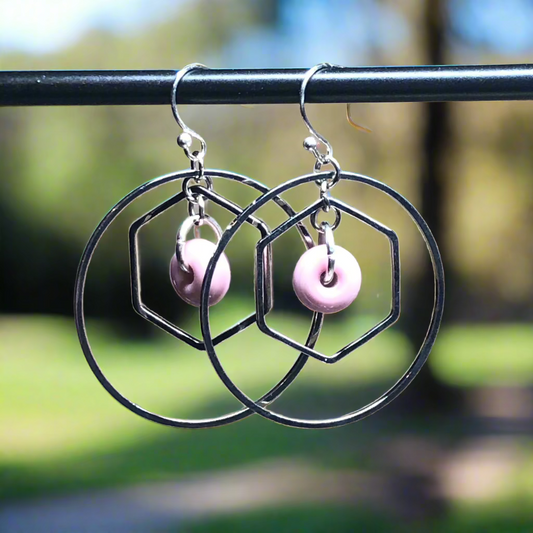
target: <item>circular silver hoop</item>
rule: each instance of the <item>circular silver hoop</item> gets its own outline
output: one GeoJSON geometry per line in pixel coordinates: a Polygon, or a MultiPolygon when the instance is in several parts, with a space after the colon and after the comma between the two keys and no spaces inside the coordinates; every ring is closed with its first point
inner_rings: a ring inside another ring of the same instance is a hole
{"type": "MultiPolygon", "coordinates": [[[[92,234],[83,252],[76,275],[74,295],[74,318],[80,344],[88,364],[100,383],[115,400],[134,413],[144,418],[163,425],[185,428],[204,428],[221,426],[243,419],[255,413],[252,409],[245,407],[238,411],[215,418],[192,420],[167,417],[147,410],[134,403],[119,392],[108,379],[98,364],[89,343],[84,312],[84,299],[88,270],[95,251],[102,237],[113,222],[124,209],[144,194],[165,184],[193,177],[196,172],[189,170],[163,176],[142,184],[119,201],[104,217],[92,234]]],[[[300,354],[286,375],[268,392],[257,403],[267,405],[277,399],[295,379],[306,363],[308,355],[300,354]]],[[[235,181],[249,186],[263,193],[269,190],[266,186],[247,177],[229,171],[213,170],[204,171],[211,177],[235,181]]],[[[307,345],[315,345],[323,322],[323,315],[314,313],[307,341],[307,345]]],[[[304,225],[300,225],[298,229],[307,249],[315,244],[304,225]]],[[[296,213],[286,201],[280,198],[272,199],[291,217],[296,213]]],[[[244,220],[250,220],[249,216],[244,220]]]]}
{"type": "Polygon", "coordinates": [[[363,175],[342,171],[341,179],[365,184],[383,192],[400,204],[408,213],[421,233],[431,258],[434,275],[434,303],[430,321],[424,340],[414,360],[401,378],[387,391],[378,398],[365,406],[353,412],[334,418],[319,420],[300,419],[287,416],[274,412],[255,402],[233,383],[224,369],[216,353],[210,329],[209,304],[209,293],[215,265],[229,242],[248,217],[274,198],[299,185],[316,180],[316,174],[304,175],[277,186],[260,197],[242,212],[225,231],[207,268],[202,289],[200,313],[201,328],[206,350],[217,373],[228,389],[242,404],[268,419],[287,426],[302,428],[326,428],[339,427],[362,419],[376,412],[395,399],[414,379],[426,361],[433,346],[441,323],[444,306],[444,269],[438,246],[427,224],[415,207],[399,193],[384,183],[363,175]]]}

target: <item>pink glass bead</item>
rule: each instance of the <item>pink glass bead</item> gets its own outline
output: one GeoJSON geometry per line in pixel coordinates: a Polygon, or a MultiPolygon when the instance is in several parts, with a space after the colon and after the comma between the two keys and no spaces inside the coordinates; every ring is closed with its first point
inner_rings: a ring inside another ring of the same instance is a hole
{"type": "MultiPolygon", "coordinates": [[[[208,264],[216,249],[216,245],[205,239],[195,238],[185,242],[183,253],[184,262],[189,266],[190,273],[185,272],[179,265],[175,254],[171,259],[170,266],[170,276],[172,284],[177,294],[186,302],[196,307],[200,307],[202,285],[208,264]]],[[[225,295],[229,288],[231,280],[231,272],[229,262],[225,254],[221,254],[218,260],[213,274],[209,297],[209,306],[217,304],[225,295]]]]}
{"type": "Polygon", "coordinates": [[[362,280],[362,275],[360,267],[353,255],[342,247],[336,246],[334,251],[335,263],[333,283],[326,287],[321,280],[327,271],[327,248],[326,244],[316,246],[306,251],[299,260],[295,268],[293,278],[293,287],[298,298],[306,307],[313,311],[328,314],[339,312],[349,306],[355,299],[360,291],[362,280]]]}

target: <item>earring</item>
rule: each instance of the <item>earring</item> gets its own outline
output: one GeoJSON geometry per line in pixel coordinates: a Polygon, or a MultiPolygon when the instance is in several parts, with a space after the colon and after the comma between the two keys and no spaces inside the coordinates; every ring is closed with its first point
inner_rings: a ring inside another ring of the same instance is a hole
{"type": "Polygon", "coordinates": [[[202,332],[206,350],[217,373],[231,393],[244,405],[266,418],[285,425],[303,428],[328,428],[341,426],[361,419],[374,413],[395,399],[413,380],[427,359],[436,338],[442,318],[444,303],[444,270],[437,244],[427,224],[411,203],[399,193],[380,181],[359,174],[343,171],[335,158],[330,143],[311,126],[305,110],[305,94],[308,83],[317,72],[334,67],[326,62],[312,68],[306,73],[300,89],[300,112],[311,136],[305,139],[303,146],[315,156],[314,172],[294,179],[275,187],[257,199],[239,215],[223,234],[206,270],[201,297],[200,315],[202,332]],[[256,272],[255,295],[258,327],[262,332],[323,363],[334,364],[394,324],[401,314],[399,238],[394,231],[361,211],[332,196],[331,192],[340,181],[361,183],[384,193],[403,207],[421,232],[432,262],[434,277],[434,305],[426,336],[413,362],[405,374],[384,394],[364,407],[336,418],[319,420],[297,419],[275,412],[250,398],[232,382],[219,360],[210,331],[209,294],[216,262],[247,217],[254,215],[258,209],[287,191],[309,182],[315,182],[318,187],[319,198],[309,206],[291,217],[258,241],[256,248],[256,272]],[[348,307],[358,295],[362,282],[361,268],[352,253],[334,245],[334,231],[339,225],[343,216],[351,216],[387,237],[390,245],[392,296],[391,308],[387,317],[364,334],[332,355],[327,355],[285,336],[267,325],[264,303],[266,295],[262,281],[266,273],[261,258],[272,242],[291,228],[307,219],[317,231],[319,244],[305,252],[296,265],[293,277],[293,287],[298,298],[307,307],[316,312],[333,313],[348,307]],[[336,218],[333,224],[317,221],[320,214],[332,210],[336,218]],[[334,169],[328,173],[321,170],[327,164],[334,169]]]}
{"type": "MultiPolygon", "coordinates": [[[[178,86],[182,78],[191,70],[202,66],[198,64],[192,64],[180,71],[175,77],[171,102],[174,118],[183,131],[177,138],[177,144],[183,149],[185,154],[190,159],[191,168],[196,175],[184,179],[183,190],[187,204],[189,216],[181,225],[178,231],[175,252],[172,256],[170,264],[170,276],[172,284],[179,297],[189,304],[198,307],[200,298],[201,287],[207,264],[214,251],[215,245],[210,241],[200,238],[200,227],[205,225],[211,228],[219,240],[222,231],[216,220],[206,213],[206,197],[200,193],[191,192],[191,184],[199,185],[204,180],[208,190],[213,191],[213,183],[211,178],[205,175],[204,162],[207,147],[204,139],[194,131],[186,126],[178,113],[176,98],[178,86]],[[201,147],[200,151],[190,151],[194,139],[198,140],[201,147]],[[186,242],[187,235],[194,228],[195,238],[186,242]]],[[[209,296],[209,305],[215,305],[224,297],[230,287],[231,273],[229,261],[223,253],[216,265],[209,296]]]]}
{"type": "MultiPolygon", "coordinates": [[[[148,307],[142,300],[140,257],[138,235],[144,226],[181,202],[187,202],[188,216],[178,228],[176,241],[168,248],[172,251],[169,270],[170,286],[185,303],[199,307],[203,293],[201,289],[207,266],[212,264],[205,305],[211,306],[221,301],[230,286],[231,274],[228,258],[221,252],[212,263],[217,246],[199,235],[202,227],[210,227],[220,243],[222,231],[215,219],[208,214],[208,202],[214,203],[237,217],[243,213],[243,208],[214,191],[214,180],[231,181],[247,186],[261,193],[267,192],[268,188],[255,180],[232,172],[204,168],[204,159],[207,149],[206,141],[182,121],[177,108],[177,97],[180,80],[192,70],[208,68],[200,64],[191,64],[177,72],[172,88],[171,105],[174,118],[183,131],[178,137],[177,142],[189,160],[191,169],[156,178],[134,189],[114,206],[103,219],[92,234],[81,257],[75,281],[74,316],[79,340],[89,366],[102,385],[117,401],[136,414],[154,422],[175,427],[200,428],[221,426],[244,418],[253,414],[253,410],[247,408],[216,418],[193,420],[166,417],[144,409],[121,394],[107,378],[98,364],[89,342],[84,311],[85,286],[91,261],[97,247],[105,233],[120,214],[141,196],[164,185],[181,182],[181,190],[134,221],[129,230],[129,249],[132,301],[135,311],[142,317],[177,339],[199,350],[205,350],[204,342],[177,326],[148,307]],[[200,144],[200,150],[191,150],[195,140],[200,144]],[[194,230],[194,238],[187,240],[190,230],[194,230]]],[[[261,268],[261,285],[263,313],[268,314],[272,306],[272,246],[264,247],[260,260],[261,268]]],[[[307,355],[300,354],[286,375],[257,402],[266,406],[274,400],[292,383],[307,361],[307,355]]],[[[246,317],[210,341],[215,346],[256,322],[257,312],[246,317]]],[[[314,313],[306,346],[311,347],[315,345],[322,323],[322,314],[314,313]]],[[[244,217],[243,221],[258,230],[260,239],[268,236],[269,230],[264,222],[252,215],[244,217]]],[[[306,249],[315,245],[304,224],[298,224],[297,229],[306,249]]],[[[289,218],[296,214],[288,203],[279,197],[273,199],[289,218]]]]}

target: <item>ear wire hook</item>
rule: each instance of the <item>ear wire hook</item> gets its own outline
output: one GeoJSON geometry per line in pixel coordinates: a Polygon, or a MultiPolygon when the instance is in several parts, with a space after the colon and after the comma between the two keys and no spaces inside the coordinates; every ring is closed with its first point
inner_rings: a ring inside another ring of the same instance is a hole
{"type": "Polygon", "coordinates": [[[172,88],[171,97],[171,106],[173,115],[178,125],[182,128],[183,132],[178,136],[177,141],[178,145],[183,149],[186,155],[191,161],[194,164],[203,166],[203,160],[205,156],[207,147],[204,139],[197,133],[186,125],[179,115],[177,104],[177,98],[178,88],[181,81],[186,74],[193,70],[200,69],[208,69],[205,65],[198,63],[193,63],[184,67],[176,73],[172,88]],[[192,145],[193,138],[199,141],[201,146],[200,151],[191,152],[190,148],[192,145]]]}
{"type": "MultiPolygon", "coordinates": [[[[307,86],[312,77],[318,72],[326,68],[342,68],[341,66],[328,63],[321,63],[307,71],[300,88],[300,109],[301,115],[309,131],[313,135],[315,143],[308,138],[304,144],[304,146],[307,150],[312,151],[317,159],[326,158],[334,153],[328,141],[314,129],[309,120],[305,108],[305,94],[307,86]],[[326,154],[321,154],[316,148],[316,141],[321,142],[326,148],[326,154]]],[[[346,103],[346,117],[349,124],[357,130],[367,133],[372,133],[371,129],[365,126],[358,124],[352,119],[351,112],[352,103],[346,103]]]]}
{"type": "Polygon", "coordinates": [[[339,164],[333,156],[333,149],[330,143],[323,136],[319,134],[311,124],[308,118],[305,108],[305,95],[307,86],[314,75],[322,69],[335,67],[340,69],[343,67],[327,63],[320,63],[309,69],[305,75],[300,88],[300,110],[302,118],[308,129],[311,134],[311,136],[304,139],[303,146],[315,156],[316,160],[314,168],[314,172],[320,172],[323,166],[329,164],[334,167],[333,177],[326,179],[326,185],[328,190],[332,187],[339,181],[341,172],[339,164]],[[321,152],[317,147],[321,144],[325,145],[326,152],[321,152]]]}
{"type": "Polygon", "coordinates": [[[305,139],[304,142],[304,148],[309,151],[311,151],[317,160],[321,165],[328,163],[333,154],[333,150],[331,144],[323,136],[319,134],[311,124],[308,118],[305,108],[305,99],[307,86],[314,75],[321,70],[328,68],[332,68],[334,65],[327,63],[321,63],[316,65],[307,71],[301,84],[299,93],[300,99],[300,112],[303,120],[312,136],[305,139]],[[326,149],[325,153],[320,152],[318,149],[318,143],[322,143],[326,149]]]}
{"type": "Polygon", "coordinates": [[[352,118],[351,115],[351,103],[347,103],[346,108],[346,117],[349,124],[356,129],[363,132],[368,133],[372,133],[371,129],[359,124],[355,123],[352,118]]]}

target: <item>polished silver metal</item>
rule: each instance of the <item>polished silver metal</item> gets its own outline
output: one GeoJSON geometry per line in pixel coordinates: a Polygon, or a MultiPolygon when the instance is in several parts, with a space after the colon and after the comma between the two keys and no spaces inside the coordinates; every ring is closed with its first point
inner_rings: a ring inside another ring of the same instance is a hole
{"type": "MultiPolygon", "coordinates": [[[[170,198],[139,218],[131,225],[129,233],[130,249],[130,261],[132,296],[132,303],[135,311],[148,321],[157,326],[167,333],[199,350],[204,350],[203,341],[185,331],[152,310],[142,301],[138,236],[141,228],[183,200],[188,201],[184,191],[170,198]]],[[[194,186],[190,191],[191,195],[196,196],[200,195],[237,216],[243,209],[229,200],[219,195],[215,191],[199,186],[194,186]]],[[[266,296],[263,311],[268,314],[273,304],[272,271],[272,247],[264,251],[262,268],[264,268],[266,273],[263,277],[264,288],[266,296]]],[[[251,314],[215,338],[217,344],[250,326],[255,320],[255,314],[251,314]]],[[[247,223],[256,228],[262,237],[268,235],[269,230],[266,224],[254,216],[248,218],[247,223]]],[[[179,174],[184,176],[183,180],[187,180],[191,173],[186,171],[179,174]]],[[[222,171],[209,171],[208,175],[215,177],[222,171]]],[[[246,184],[257,188],[254,181],[248,178],[246,184]]],[[[232,176],[232,173],[225,173],[232,176]]]]}
{"type": "Polygon", "coordinates": [[[305,138],[303,142],[303,146],[306,150],[314,152],[317,148],[318,144],[316,137],[312,136],[310,136],[305,138]]]}
{"type": "Polygon", "coordinates": [[[328,180],[323,180],[319,182],[320,192],[320,197],[324,203],[322,208],[325,213],[329,212],[331,206],[329,201],[331,197],[331,192],[328,180]]]}
{"type": "Polygon", "coordinates": [[[333,149],[331,145],[324,136],[320,135],[311,124],[306,113],[305,106],[306,89],[308,84],[314,75],[321,70],[328,68],[337,68],[342,69],[342,67],[328,63],[321,63],[308,70],[302,82],[300,89],[300,110],[302,118],[312,136],[305,139],[303,143],[304,148],[312,153],[316,159],[314,169],[314,173],[320,173],[324,165],[330,164],[334,167],[333,175],[324,177],[316,182],[321,188],[321,196],[323,194],[325,184],[327,190],[331,189],[339,181],[341,171],[339,163],[333,156],[333,149]],[[319,147],[320,143],[326,147],[326,152],[320,152],[319,147]]]}
{"type": "MultiPolygon", "coordinates": [[[[202,219],[206,217],[206,207],[208,202],[204,196],[200,194],[195,194],[197,195],[193,195],[193,201],[188,200],[188,210],[189,216],[193,216],[198,215],[202,219]]],[[[201,238],[201,234],[200,229],[201,225],[198,221],[194,226],[194,235],[196,239],[201,238]]]]}
{"type": "MultiPolygon", "coordinates": [[[[173,83],[171,97],[171,106],[173,115],[178,125],[182,128],[183,132],[178,136],[177,141],[178,145],[183,149],[190,162],[192,170],[195,171],[195,175],[184,180],[182,186],[184,192],[188,201],[189,215],[199,214],[202,220],[205,218],[205,203],[200,195],[192,195],[190,189],[192,185],[199,185],[204,181],[207,189],[212,190],[212,180],[205,173],[204,159],[206,154],[207,148],[205,140],[197,133],[186,125],[180,116],[177,105],[177,100],[178,88],[181,81],[186,74],[193,70],[200,69],[208,69],[205,65],[198,63],[192,63],[178,71],[173,83]],[[192,150],[193,139],[197,139],[200,143],[200,150],[192,150]]],[[[194,228],[194,233],[196,238],[200,238],[200,225],[198,222],[194,228]]],[[[190,269],[184,262],[180,262],[178,256],[178,263],[185,272],[190,273],[190,269]]]]}
{"type": "MultiPolygon", "coordinates": [[[[201,183],[200,182],[204,177],[204,172],[205,168],[204,159],[202,158],[203,159],[192,160],[191,163],[191,169],[192,169],[196,171],[196,177],[194,178],[197,184],[201,183]]],[[[196,156],[198,153],[198,151],[194,151],[192,156],[196,156]]]]}
{"type": "MultiPolygon", "coordinates": [[[[394,324],[399,318],[401,310],[401,277],[399,242],[398,237],[394,231],[371,217],[335,198],[330,198],[331,208],[355,218],[382,234],[388,239],[390,247],[391,267],[391,306],[389,314],[380,322],[361,336],[342,348],[333,355],[328,355],[306,346],[282,334],[268,325],[265,314],[260,311],[263,296],[258,285],[256,294],[257,322],[258,328],[266,334],[298,350],[322,362],[333,364],[344,358],[356,349],[368,342],[380,333],[394,324]]],[[[259,241],[256,247],[256,260],[261,256],[265,248],[271,245],[277,239],[296,224],[322,211],[322,202],[320,198],[309,206],[289,219],[273,230],[259,241]]],[[[263,266],[257,262],[256,267],[258,281],[264,278],[263,266]]],[[[343,173],[343,176],[355,176],[350,173],[343,173]]],[[[283,187],[278,185],[277,189],[283,187]]]]}
{"type": "MultiPolygon", "coordinates": [[[[84,310],[84,300],[88,271],[95,251],[107,229],[126,208],[141,196],[163,185],[194,176],[194,170],[166,175],[150,181],[136,188],[121,200],[110,210],[97,227],[91,236],[82,255],[75,280],[74,309],[74,317],[79,340],[87,362],[102,386],[120,403],[134,413],[149,420],[168,426],[191,428],[203,428],[220,426],[243,419],[254,413],[248,407],[221,417],[195,420],[190,420],[167,417],[144,409],[121,394],[106,377],[95,358],[88,338],[84,310]]],[[[141,301],[141,282],[137,236],[140,228],[180,201],[185,200],[185,195],[182,191],[173,197],[162,203],[139,219],[130,228],[130,253],[132,296],[134,308],[142,316],[168,333],[199,349],[204,349],[204,343],[178,328],[146,307],[141,301]]],[[[288,372],[273,389],[266,394],[258,401],[258,405],[267,406],[282,394],[285,389],[292,383],[309,358],[300,354],[288,372]]],[[[233,173],[217,170],[205,170],[209,177],[235,181],[251,187],[263,193],[269,190],[266,186],[247,177],[233,173]]],[[[242,214],[243,209],[206,188],[196,186],[191,188],[193,193],[202,195],[226,208],[236,216],[242,214]]],[[[253,314],[211,341],[217,344],[254,323],[257,317],[253,314]]],[[[323,321],[323,315],[314,313],[307,341],[308,346],[315,346],[323,321]]],[[[309,233],[303,224],[298,224],[298,230],[307,249],[314,244],[309,233]]],[[[246,217],[246,222],[256,227],[265,234],[269,231],[261,221],[253,216],[246,217]]],[[[295,212],[285,200],[277,197],[272,199],[291,217],[295,212]]],[[[273,289],[265,284],[263,290],[266,294],[264,311],[273,304],[268,301],[273,289]]],[[[267,261],[263,252],[263,268],[271,269],[271,256],[267,261]]]]}
{"type": "Polygon", "coordinates": [[[178,136],[177,141],[178,146],[179,146],[184,149],[186,148],[190,148],[192,145],[193,139],[192,137],[189,133],[183,132],[178,136]]]}
{"type": "Polygon", "coordinates": [[[327,175],[327,177],[320,180],[317,180],[317,184],[322,188],[322,184],[325,184],[327,189],[329,190],[338,183],[340,177],[341,169],[337,159],[332,156],[326,161],[321,161],[317,159],[314,166],[314,172],[318,173],[322,172],[322,166],[329,164],[334,167],[333,174],[327,175]]]}
{"type": "MultiPolygon", "coordinates": [[[[312,225],[318,232],[322,232],[322,222],[319,223],[317,219],[319,212],[327,212],[331,210],[335,213],[335,218],[331,227],[332,231],[336,230],[339,226],[342,218],[341,210],[331,204],[331,197],[329,197],[327,202],[328,208],[326,209],[324,208],[323,197],[319,201],[318,209],[313,210],[310,215],[310,221],[312,225]]],[[[316,206],[316,203],[312,205],[316,206]]]]}
{"type": "Polygon", "coordinates": [[[196,232],[201,226],[207,226],[211,228],[215,234],[217,239],[216,242],[218,243],[222,234],[222,229],[215,219],[209,215],[200,216],[199,213],[186,218],[182,223],[178,231],[176,242],[176,256],[179,268],[190,275],[191,271],[190,267],[186,262],[184,256],[184,249],[188,233],[194,228],[196,238],[200,238],[196,232]]]}
{"type": "Polygon", "coordinates": [[[198,195],[194,195],[191,191],[191,188],[196,185],[200,185],[204,182],[204,187],[209,190],[213,190],[213,183],[211,177],[205,174],[203,163],[197,163],[191,162],[191,168],[194,172],[194,174],[183,180],[182,189],[187,199],[190,204],[196,204],[198,201],[198,195]]]}
{"type": "MultiPolygon", "coordinates": [[[[350,413],[334,418],[313,420],[290,417],[270,410],[246,395],[229,377],[218,358],[210,329],[209,293],[215,266],[220,256],[241,226],[264,205],[285,192],[298,186],[316,180],[316,173],[305,175],[275,187],[252,202],[226,229],[207,268],[202,289],[200,312],[201,328],[206,350],[217,373],[231,393],[246,406],[264,417],[284,425],[303,428],[326,428],[342,426],[362,419],[378,411],[397,397],[414,379],[426,361],[433,346],[441,323],[444,306],[444,270],[438,246],[427,224],[412,204],[399,193],[384,183],[359,174],[342,171],[340,179],[364,184],[384,193],[405,209],[421,233],[431,258],[434,276],[434,305],[426,335],[414,360],[402,377],[386,392],[367,405],[350,413]]],[[[386,235],[391,244],[391,252],[393,295],[393,307],[388,317],[356,341],[352,342],[333,356],[328,356],[307,348],[302,352],[326,363],[334,363],[391,325],[397,320],[400,310],[400,279],[399,246],[398,238],[393,231],[360,212],[335,199],[331,199],[332,206],[336,207],[386,235]]],[[[315,210],[321,208],[321,199],[282,224],[259,242],[256,247],[256,267],[257,271],[256,296],[257,323],[261,330],[296,349],[300,348],[299,344],[272,330],[265,330],[264,314],[261,312],[264,288],[261,279],[263,275],[260,258],[265,247],[296,224],[306,218],[315,210]]]]}
{"type": "MultiPolygon", "coordinates": [[[[194,194],[196,195],[192,195],[193,201],[188,201],[188,213],[190,217],[198,215],[202,219],[206,217],[206,212],[207,200],[203,195],[199,194],[194,194]]],[[[196,222],[195,225],[200,227],[200,223],[196,222]]]]}
{"type": "Polygon", "coordinates": [[[178,137],[177,142],[179,146],[183,149],[187,157],[193,162],[203,162],[207,148],[205,140],[197,133],[186,125],[180,116],[177,105],[177,97],[179,85],[184,76],[192,70],[203,69],[208,69],[205,65],[198,63],[193,63],[184,67],[176,73],[171,92],[171,106],[174,118],[183,131],[178,137]],[[196,139],[200,144],[200,151],[195,152],[191,151],[192,139],[196,139]]]}
{"type": "Polygon", "coordinates": [[[327,269],[321,281],[326,286],[331,285],[335,277],[335,246],[333,230],[330,224],[326,222],[322,222],[320,231],[319,232],[318,244],[322,244],[326,245],[327,255],[327,269]]]}
{"type": "Polygon", "coordinates": [[[312,153],[318,161],[326,164],[333,155],[333,149],[328,140],[316,131],[316,130],[309,121],[305,107],[306,91],[307,86],[313,76],[321,70],[334,67],[329,63],[321,63],[309,69],[305,75],[300,87],[299,96],[300,113],[312,137],[309,137],[304,140],[304,148],[312,153]],[[320,143],[323,144],[326,150],[323,154],[318,148],[320,143]],[[314,143],[311,139],[315,139],[314,143]]]}

